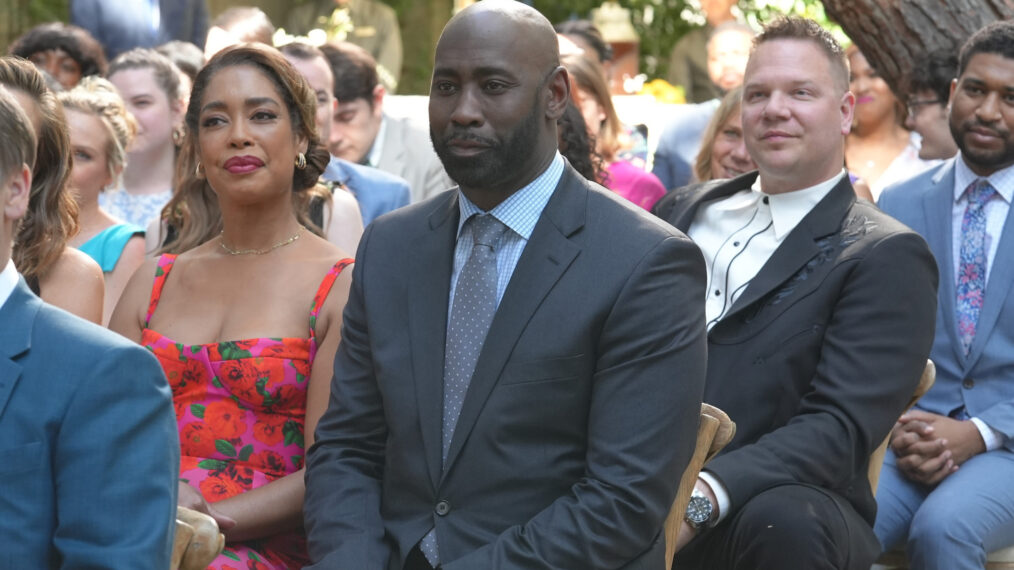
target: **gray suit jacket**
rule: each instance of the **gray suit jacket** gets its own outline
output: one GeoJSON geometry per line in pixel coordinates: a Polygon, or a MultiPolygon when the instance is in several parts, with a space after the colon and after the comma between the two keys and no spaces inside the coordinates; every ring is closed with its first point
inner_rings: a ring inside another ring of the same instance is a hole
{"type": "Polygon", "coordinates": [[[955,314],[956,278],[954,274],[952,237],[954,230],[952,220],[955,158],[886,190],[880,197],[880,207],[925,237],[936,259],[942,278],[931,358],[936,363],[937,375],[935,385],[917,404],[918,408],[946,416],[963,407],[969,415],[977,417],[1007,437],[1006,447],[1014,452],[1014,288],[1014,259],[1009,255],[1014,249],[1014,207],[1008,214],[990,273],[975,335],[968,356],[964,354],[958,339],[955,314]]]}
{"type": "Polygon", "coordinates": [[[449,286],[458,221],[458,192],[448,192],[377,219],[364,233],[344,316],[343,339],[336,358],[330,405],[318,427],[316,443],[308,454],[305,516],[314,568],[401,569],[408,552],[435,526],[444,570],[563,568],[660,568],[665,546],[659,534],[679,478],[693,451],[704,372],[704,267],[700,252],[685,236],[583,178],[568,166],[525,248],[492,323],[464,403],[445,466],[441,461],[442,375],[449,286]]]}
{"type": "Polygon", "coordinates": [[[0,310],[0,544],[0,569],[84,568],[168,568],[174,531],[179,460],[179,445],[170,389],[158,363],[147,350],[98,326],[41,302],[22,280],[0,310]]]}
{"type": "Polygon", "coordinates": [[[385,115],[386,131],[377,168],[403,178],[409,183],[412,201],[417,202],[447,190],[455,185],[445,172],[443,166],[434,150],[426,128],[411,122],[409,118],[396,118],[385,115]]]}

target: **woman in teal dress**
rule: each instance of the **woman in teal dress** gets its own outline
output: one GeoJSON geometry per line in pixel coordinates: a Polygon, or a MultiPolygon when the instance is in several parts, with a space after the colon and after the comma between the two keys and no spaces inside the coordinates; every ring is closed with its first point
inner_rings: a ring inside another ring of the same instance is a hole
{"type": "Polygon", "coordinates": [[[76,88],[58,95],[65,111],[70,137],[73,161],[70,179],[70,186],[78,203],[80,230],[70,243],[93,258],[101,266],[106,282],[102,323],[107,326],[111,314],[128,280],[144,259],[144,229],[114,218],[99,206],[99,196],[103,189],[116,184],[124,168],[127,148],[136,130],[134,121],[114,87],[103,78],[85,78],[76,88]]]}

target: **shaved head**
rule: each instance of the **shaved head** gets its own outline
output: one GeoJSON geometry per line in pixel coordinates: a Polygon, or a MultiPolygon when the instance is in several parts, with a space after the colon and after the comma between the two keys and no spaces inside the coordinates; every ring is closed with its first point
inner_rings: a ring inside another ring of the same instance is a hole
{"type": "Polygon", "coordinates": [[[569,95],[568,72],[559,65],[559,49],[557,36],[550,22],[536,10],[514,0],[484,0],[461,11],[446,25],[437,46],[429,103],[431,141],[447,172],[476,205],[488,209],[531,181],[546,169],[557,153],[557,121],[565,110],[569,95]]]}
{"type": "Polygon", "coordinates": [[[559,44],[556,32],[551,23],[539,12],[533,8],[515,0],[484,0],[469,6],[454,16],[445,27],[438,42],[437,52],[444,41],[445,36],[464,33],[482,38],[511,38],[521,53],[546,73],[560,65],[559,44]]]}

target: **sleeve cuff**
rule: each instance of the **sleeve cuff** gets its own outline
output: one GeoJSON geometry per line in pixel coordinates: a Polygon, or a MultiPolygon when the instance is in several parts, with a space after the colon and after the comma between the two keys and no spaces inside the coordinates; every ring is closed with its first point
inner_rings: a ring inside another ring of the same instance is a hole
{"type": "Polygon", "coordinates": [[[1000,432],[987,425],[984,421],[977,417],[970,418],[978,430],[985,444],[986,450],[990,451],[998,449],[1004,445],[1006,437],[1000,432]]]}
{"type": "Polygon", "coordinates": [[[706,471],[701,471],[698,476],[710,486],[716,498],[719,514],[715,524],[720,523],[728,514],[731,503],[729,495],[723,484],[713,475],[706,471]]]}

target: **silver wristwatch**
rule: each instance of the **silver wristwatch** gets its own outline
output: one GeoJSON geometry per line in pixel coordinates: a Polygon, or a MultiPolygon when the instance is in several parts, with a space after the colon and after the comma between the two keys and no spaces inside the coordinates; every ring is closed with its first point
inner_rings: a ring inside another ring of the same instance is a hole
{"type": "Polygon", "coordinates": [[[712,516],[714,512],[714,507],[711,501],[706,495],[695,488],[692,493],[684,515],[684,520],[694,529],[709,528],[712,524],[712,516]]]}

